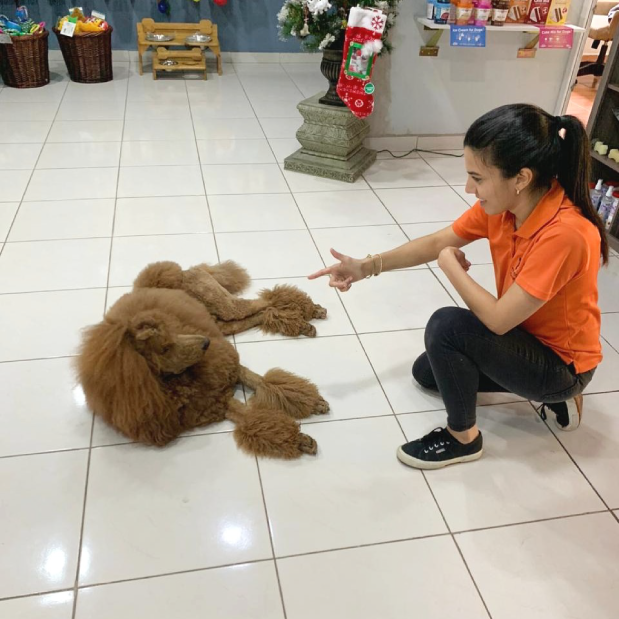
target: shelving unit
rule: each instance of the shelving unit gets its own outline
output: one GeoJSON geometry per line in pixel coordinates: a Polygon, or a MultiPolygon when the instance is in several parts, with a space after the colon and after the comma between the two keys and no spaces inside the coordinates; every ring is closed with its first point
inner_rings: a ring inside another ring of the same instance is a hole
{"type": "MultiPolygon", "coordinates": [[[[524,47],[519,48],[517,58],[535,58],[536,46],[539,40],[539,28],[531,24],[505,24],[502,26],[495,26],[489,25],[485,27],[487,32],[518,33],[525,33],[533,36],[524,47]]],[[[425,45],[420,48],[420,56],[438,56],[439,47],[438,43],[444,31],[450,29],[451,24],[436,24],[433,20],[422,17],[418,17],[417,22],[422,25],[425,30],[433,32],[432,36],[425,45]]],[[[573,25],[565,25],[564,27],[570,28],[576,33],[581,33],[586,32],[584,28],[573,25]]]]}
{"type": "MultiPolygon", "coordinates": [[[[490,25],[486,26],[486,31],[514,32],[535,33],[539,33],[539,28],[532,24],[505,24],[502,26],[494,26],[490,25]]],[[[431,19],[418,17],[417,21],[429,30],[448,30],[452,24],[437,24],[431,19]]],[[[572,29],[576,32],[584,32],[585,29],[581,27],[572,25],[566,25],[564,26],[572,29]]]]}
{"type": "MultiPolygon", "coordinates": [[[[587,127],[587,131],[591,140],[598,139],[609,145],[609,149],[619,148],[619,122],[612,110],[619,107],[619,45],[611,48],[599,86],[587,127]]],[[[602,178],[606,180],[619,181],[619,164],[605,156],[592,151],[592,181],[602,178]]],[[[612,248],[619,252],[619,217],[616,217],[609,232],[609,241],[612,248]]]]}

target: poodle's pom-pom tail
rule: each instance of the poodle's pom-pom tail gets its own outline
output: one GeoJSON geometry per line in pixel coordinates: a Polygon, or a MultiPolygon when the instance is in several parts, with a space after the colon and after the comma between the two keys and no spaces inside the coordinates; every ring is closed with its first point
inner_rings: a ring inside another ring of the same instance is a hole
{"type": "Polygon", "coordinates": [[[232,294],[238,294],[247,289],[250,283],[250,278],[246,270],[233,261],[226,261],[222,263],[214,265],[209,265],[208,269],[211,274],[218,283],[232,294]]]}
{"type": "Polygon", "coordinates": [[[149,265],[140,272],[134,283],[134,288],[152,288],[181,289],[183,281],[183,273],[181,267],[176,263],[167,261],[153,263],[149,265]]]}
{"type": "Polygon", "coordinates": [[[308,380],[278,368],[269,370],[264,376],[262,383],[257,387],[256,392],[250,402],[255,402],[255,406],[281,410],[294,419],[303,419],[315,414],[325,414],[329,412],[329,405],[321,396],[316,386],[308,380]]]}
{"type": "Polygon", "coordinates": [[[317,451],[317,444],[310,436],[303,434],[295,421],[282,413],[257,406],[252,406],[246,415],[236,419],[237,423],[234,432],[234,438],[239,448],[249,454],[261,457],[279,458],[289,460],[298,458],[303,454],[315,455],[317,451]]]}

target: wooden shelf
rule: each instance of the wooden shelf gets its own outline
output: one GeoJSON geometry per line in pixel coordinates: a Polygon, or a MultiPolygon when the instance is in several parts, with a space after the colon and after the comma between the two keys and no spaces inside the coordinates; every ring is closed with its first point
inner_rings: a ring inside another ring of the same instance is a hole
{"type": "Polygon", "coordinates": [[[618,85],[610,84],[609,82],[608,87],[608,89],[617,92],[619,92],[619,87],[618,85]]]}
{"type": "MultiPolygon", "coordinates": [[[[494,26],[490,25],[486,26],[486,30],[489,31],[512,32],[531,33],[535,34],[539,33],[539,27],[532,24],[506,24],[503,26],[494,26]]],[[[429,30],[448,30],[452,24],[436,24],[434,21],[427,18],[418,17],[417,21],[429,30]]],[[[571,25],[565,25],[564,27],[570,28],[576,32],[583,32],[586,30],[582,27],[571,25]]]]}
{"type": "Polygon", "coordinates": [[[594,151],[591,151],[591,157],[614,171],[619,174],[619,164],[614,161],[606,156],[603,156],[594,151]]]}

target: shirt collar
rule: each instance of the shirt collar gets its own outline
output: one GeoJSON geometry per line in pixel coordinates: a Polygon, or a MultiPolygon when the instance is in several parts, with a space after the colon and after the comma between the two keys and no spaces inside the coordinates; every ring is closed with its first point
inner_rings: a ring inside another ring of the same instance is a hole
{"type": "Polygon", "coordinates": [[[564,190],[559,183],[555,180],[552,185],[550,190],[546,193],[520,228],[513,233],[517,236],[529,239],[552,220],[557,214],[563,203],[572,203],[566,198],[564,190]]]}

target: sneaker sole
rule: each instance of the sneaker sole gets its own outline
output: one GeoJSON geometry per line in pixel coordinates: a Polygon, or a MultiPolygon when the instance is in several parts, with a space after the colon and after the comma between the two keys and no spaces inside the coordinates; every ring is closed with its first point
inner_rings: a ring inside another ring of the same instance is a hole
{"type": "Polygon", "coordinates": [[[575,411],[573,406],[569,408],[569,422],[567,426],[561,426],[555,418],[555,424],[558,429],[562,431],[568,432],[576,430],[580,425],[582,419],[583,407],[583,396],[579,395],[574,398],[575,404],[575,411]]]}
{"type": "Polygon", "coordinates": [[[436,470],[453,464],[469,462],[477,460],[483,455],[483,448],[478,452],[469,455],[451,459],[447,461],[437,462],[426,461],[415,458],[409,455],[399,447],[396,454],[399,461],[406,465],[417,469],[430,470],[436,470]]]}

